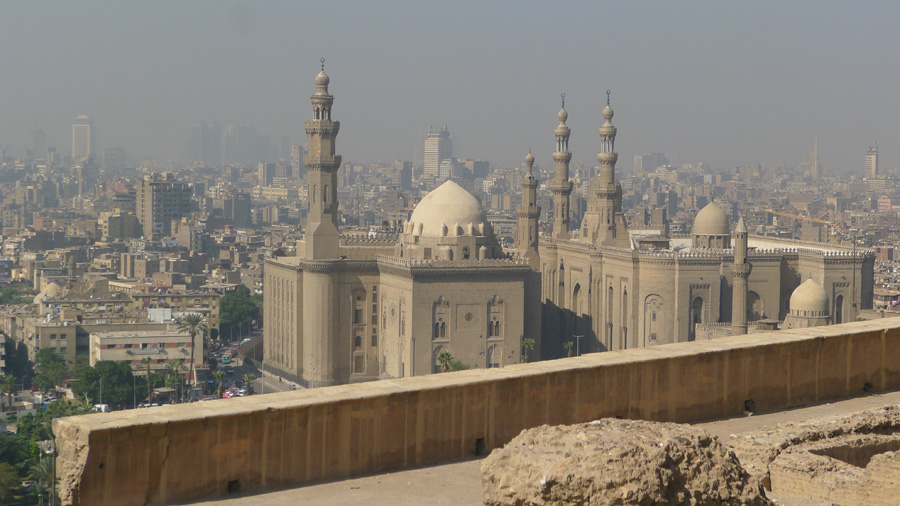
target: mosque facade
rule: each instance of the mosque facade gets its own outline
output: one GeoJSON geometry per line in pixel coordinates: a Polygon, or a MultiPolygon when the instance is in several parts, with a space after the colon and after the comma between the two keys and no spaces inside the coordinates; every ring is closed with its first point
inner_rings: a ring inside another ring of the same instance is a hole
{"type": "Polygon", "coordinates": [[[540,342],[540,276],[524,257],[503,252],[478,200],[455,182],[449,180],[422,199],[398,236],[372,239],[342,238],[338,231],[337,174],[341,159],[334,147],[340,124],[330,116],[334,97],[328,93],[329,77],[324,73],[324,67],[316,79],[317,90],[311,98],[314,119],[305,122],[310,152],[303,159],[309,175],[309,215],[304,239],[298,242],[296,256],[272,258],[265,265],[264,296],[264,368],[269,371],[305,386],[321,386],[440,372],[444,351],[463,364],[475,368],[498,367],[523,361],[523,340],[535,339],[534,359],[538,357],[540,342]]]}
{"type": "MultiPolygon", "coordinates": [[[[874,284],[872,252],[844,246],[751,236],[741,218],[733,230],[728,216],[716,203],[710,203],[696,214],[690,237],[667,237],[663,232],[629,231],[622,210],[622,190],[615,178],[617,155],[614,148],[617,130],[612,123],[613,113],[607,94],[607,105],[602,114],[606,122],[600,127],[599,174],[587,185],[587,210],[579,228],[571,231],[565,217],[553,216],[553,233],[544,235],[531,255],[539,259],[542,288],[544,356],[559,356],[564,342],[575,342],[581,353],[635,348],[774,329],[782,326],[789,328],[855,321],[860,310],[871,308],[874,284]]],[[[570,192],[553,190],[571,188],[568,177],[568,114],[563,103],[556,132],[555,179],[547,183],[553,193],[555,214],[567,210],[570,192]]]]}
{"type": "Polygon", "coordinates": [[[297,243],[297,255],[276,257],[266,261],[264,284],[264,369],[292,381],[312,387],[440,372],[444,351],[471,368],[488,368],[569,354],[624,349],[753,332],[763,322],[783,321],[791,328],[849,321],[872,300],[874,255],[837,246],[750,236],[741,219],[733,230],[727,215],[713,202],[696,215],[691,238],[629,231],[622,208],[622,189],[615,177],[617,131],[608,97],[600,130],[599,173],[588,185],[587,212],[578,228],[570,231],[569,206],[571,194],[568,114],[563,103],[555,133],[554,178],[546,183],[553,197],[552,232],[541,234],[533,154],[527,154],[521,206],[517,210],[518,238],[515,252],[503,252],[478,200],[451,179],[424,196],[397,236],[360,239],[342,237],[338,229],[337,173],[341,160],[334,147],[340,124],[332,119],[333,100],[323,62],[311,100],[314,118],[305,122],[310,150],[303,160],[308,172],[308,218],[304,238],[297,243]]]}

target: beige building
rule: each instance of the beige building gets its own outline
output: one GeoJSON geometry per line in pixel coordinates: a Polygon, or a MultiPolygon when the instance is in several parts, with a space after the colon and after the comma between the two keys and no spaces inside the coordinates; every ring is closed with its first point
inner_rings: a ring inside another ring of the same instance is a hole
{"type": "Polygon", "coordinates": [[[690,237],[668,237],[665,230],[629,231],[622,207],[622,188],[614,176],[616,163],[614,114],[608,99],[600,129],[599,173],[587,186],[587,209],[578,227],[570,227],[570,196],[574,187],[569,175],[569,130],[564,100],[555,131],[554,178],[547,183],[553,197],[552,231],[539,236],[539,212],[531,152],[526,158],[527,174],[522,180],[523,198],[517,213],[517,256],[504,255],[477,199],[450,180],[423,198],[397,238],[354,240],[340,238],[337,226],[336,175],[341,159],[333,150],[339,124],[331,119],[332,96],[327,92],[328,78],[322,71],[313,97],[314,119],[305,123],[311,151],[304,160],[309,174],[309,218],[304,239],[297,244],[298,256],[270,259],[265,266],[265,368],[300,383],[315,386],[431,373],[439,369],[438,357],[444,350],[473,367],[494,367],[521,361],[523,339],[534,339],[538,349],[530,359],[649,346],[778,328],[792,309],[788,301],[802,282],[812,279],[826,295],[815,318],[804,317],[803,326],[851,321],[872,303],[874,254],[847,247],[751,236],[741,219],[733,230],[728,215],[714,202],[697,213],[690,237]]]}
{"type": "Polygon", "coordinates": [[[181,360],[185,373],[190,369],[192,348],[195,348],[193,360],[198,364],[203,364],[203,336],[199,333],[192,342],[189,334],[166,329],[164,324],[159,330],[98,331],[90,333],[90,363],[93,367],[98,361],[112,361],[129,363],[133,369],[146,371],[147,365],[142,363],[145,358],[151,358],[150,370],[163,370],[181,360]]]}
{"type": "Polygon", "coordinates": [[[265,265],[264,346],[266,370],[311,387],[377,379],[428,374],[440,370],[439,358],[444,351],[473,368],[497,367],[520,362],[523,338],[538,339],[539,317],[538,283],[528,282],[535,274],[524,258],[514,258],[504,254],[477,198],[451,180],[428,194],[415,209],[399,237],[350,239],[340,237],[337,226],[336,178],[341,158],[335,154],[334,143],[340,124],[331,119],[332,96],[328,92],[329,77],[323,71],[316,77],[317,91],[312,97],[314,119],[306,122],[310,153],[303,158],[308,174],[309,216],[304,239],[297,243],[298,256],[270,258],[265,265]]]}
{"type": "Polygon", "coordinates": [[[603,112],[605,122],[600,128],[599,174],[590,181],[587,193],[587,211],[578,230],[568,229],[568,200],[571,189],[568,173],[568,131],[565,108],[559,112],[555,178],[548,183],[554,198],[553,232],[542,237],[538,251],[542,282],[544,356],[561,356],[565,342],[574,342],[582,353],[648,346],[706,338],[710,336],[744,334],[755,329],[758,321],[768,321],[764,328],[770,328],[789,317],[791,295],[808,279],[825,294],[815,319],[806,318],[803,326],[854,321],[860,309],[871,308],[874,286],[874,253],[842,246],[750,236],[741,220],[733,230],[728,216],[716,203],[710,203],[696,215],[691,237],[667,237],[663,230],[628,231],[622,208],[622,190],[615,178],[616,153],[614,147],[617,130],[611,123],[614,114],[608,102],[603,112]]]}

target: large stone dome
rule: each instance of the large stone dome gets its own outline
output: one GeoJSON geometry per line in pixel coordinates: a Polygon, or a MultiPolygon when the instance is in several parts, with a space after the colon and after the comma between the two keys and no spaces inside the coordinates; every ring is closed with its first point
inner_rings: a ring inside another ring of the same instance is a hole
{"type": "Polygon", "coordinates": [[[828,297],[823,287],[812,279],[808,279],[794,290],[790,298],[790,314],[797,316],[828,316],[828,297]]]}
{"type": "Polygon", "coordinates": [[[461,234],[455,227],[460,226],[463,234],[472,234],[471,230],[477,235],[488,235],[489,226],[482,206],[474,196],[452,180],[449,180],[425,196],[416,206],[409,220],[409,224],[414,235],[436,237],[461,234]]]}
{"type": "Polygon", "coordinates": [[[722,209],[716,204],[711,202],[700,211],[696,215],[693,226],[693,235],[730,235],[730,225],[728,217],[722,209]]]}

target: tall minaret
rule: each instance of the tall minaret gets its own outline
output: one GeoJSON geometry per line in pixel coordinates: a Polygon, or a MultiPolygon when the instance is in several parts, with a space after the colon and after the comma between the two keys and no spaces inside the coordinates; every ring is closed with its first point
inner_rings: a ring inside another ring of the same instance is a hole
{"type": "Polygon", "coordinates": [[[553,237],[557,239],[569,239],[569,199],[573,186],[569,179],[569,164],[572,155],[568,150],[570,131],[566,124],[568,115],[565,109],[565,92],[562,96],[562,107],[558,113],[559,123],[555,130],[556,148],[553,157],[555,164],[555,178],[548,183],[553,197],[554,214],[553,231],[553,237]]]}
{"type": "Polygon", "coordinates": [[[814,150],[812,160],[811,177],[817,181],[820,175],[819,173],[818,154],[818,135],[816,132],[814,150]]]}
{"type": "Polygon", "coordinates": [[[305,258],[310,259],[334,259],[339,257],[339,240],[336,191],[337,187],[337,171],[341,163],[341,155],[335,155],[335,139],[338,134],[340,123],[331,119],[331,110],[334,97],[328,93],[329,78],[324,71],[324,58],[321,58],[321,71],[316,78],[317,91],[311,98],[315,118],[304,122],[308,139],[309,149],[303,160],[308,173],[308,212],[307,229],[305,235],[305,258]]]}
{"type": "MultiPolygon", "coordinates": [[[[607,104],[602,113],[606,121],[599,129],[601,137],[601,148],[597,155],[600,164],[599,183],[596,189],[597,207],[600,222],[598,231],[597,244],[613,245],[617,238],[617,226],[618,222],[616,213],[621,213],[621,194],[615,178],[615,166],[618,156],[615,150],[614,145],[617,129],[611,122],[614,113],[610,105],[610,91],[607,89],[607,104]]],[[[628,234],[623,229],[621,233],[628,234]]],[[[617,242],[621,243],[625,238],[617,242]]]]}
{"type": "Polygon", "coordinates": [[[517,237],[519,253],[528,260],[533,269],[540,271],[538,247],[538,221],[541,209],[537,203],[536,192],[538,182],[533,173],[534,157],[530,151],[525,159],[527,171],[521,182],[522,190],[522,202],[517,211],[518,227],[518,233],[517,237]]]}
{"type": "Polygon", "coordinates": [[[732,311],[732,335],[742,335],[747,334],[747,308],[748,278],[751,271],[751,265],[747,262],[748,242],[748,231],[741,216],[733,232],[734,238],[734,264],[732,268],[733,280],[732,311]]]}

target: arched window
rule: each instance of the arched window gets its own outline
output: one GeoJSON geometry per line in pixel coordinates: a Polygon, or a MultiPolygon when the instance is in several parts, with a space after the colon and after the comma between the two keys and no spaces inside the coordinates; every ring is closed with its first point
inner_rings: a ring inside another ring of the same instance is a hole
{"type": "Polygon", "coordinates": [[[440,323],[438,322],[437,321],[434,325],[434,329],[433,338],[437,338],[440,337],[440,323]]]}
{"type": "Polygon", "coordinates": [[[446,338],[446,329],[447,327],[445,322],[441,322],[440,325],[440,337],[442,338],[446,338]]]}
{"type": "Polygon", "coordinates": [[[462,249],[463,259],[467,259],[466,260],[470,258],[470,251],[468,247],[467,246],[462,249]]]}
{"type": "Polygon", "coordinates": [[[360,335],[356,335],[354,338],[354,349],[360,349],[362,345],[362,340],[360,335]]]}
{"type": "Polygon", "coordinates": [[[494,332],[495,337],[500,337],[501,333],[500,335],[501,324],[499,321],[495,321],[494,324],[495,327],[494,332]]]}

